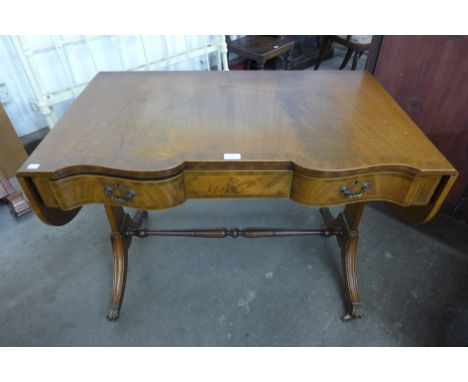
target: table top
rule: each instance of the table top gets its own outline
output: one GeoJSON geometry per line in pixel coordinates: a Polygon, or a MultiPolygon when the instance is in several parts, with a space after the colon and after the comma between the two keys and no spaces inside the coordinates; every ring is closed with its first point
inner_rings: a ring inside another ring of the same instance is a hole
{"type": "Polygon", "coordinates": [[[321,177],[361,173],[372,169],[405,172],[413,174],[456,174],[455,170],[410,118],[370,74],[359,72],[325,71],[235,71],[227,72],[99,72],[18,172],[25,176],[37,173],[52,178],[85,173],[109,174],[130,177],[158,178],[176,174],[192,166],[200,169],[281,169],[293,167],[304,174],[321,177]],[[241,159],[224,159],[226,154],[240,154],[241,159]]]}

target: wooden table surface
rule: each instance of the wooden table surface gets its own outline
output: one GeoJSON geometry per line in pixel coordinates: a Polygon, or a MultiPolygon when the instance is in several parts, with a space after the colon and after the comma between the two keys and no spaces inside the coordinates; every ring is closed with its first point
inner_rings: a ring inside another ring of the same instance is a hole
{"type": "Polygon", "coordinates": [[[77,173],[102,173],[132,177],[162,177],[178,173],[187,166],[233,168],[284,168],[295,166],[303,173],[316,176],[347,175],[375,169],[391,169],[414,174],[457,174],[452,166],[374,78],[367,73],[328,71],[251,72],[238,71],[234,72],[126,72],[98,74],[19,171],[23,175],[42,174],[56,178],[77,173]],[[240,153],[242,160],[225,162],[224,153],[240,153]],[[30,163],[40,164],[40,168],[32,171],[27,168],[30,163]]]}

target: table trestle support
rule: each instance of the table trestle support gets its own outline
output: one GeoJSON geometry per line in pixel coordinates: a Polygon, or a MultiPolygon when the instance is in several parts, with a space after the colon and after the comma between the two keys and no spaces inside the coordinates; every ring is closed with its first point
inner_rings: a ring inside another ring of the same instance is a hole
{"type": "Polygon", "coordinates": [[[335,228],[313,229],[298,229],[276,228],[268,228],[252,227],[240,229],[236,227],[230,229],[224,228],[192,229],[162,230],[151,230],[146,228],[140,229],[128,229],[121,234],[126,237],[130,237],[135,236],[141,238],[145,238],[149,236],[169,236],[184,237],[207,238],[214,238],[216,239],[229,237],[236,238],[240,236],[247,238],[268,238],[275,237],[298,236],[308,236],[317,235],[327,237],[340,234],[340,230],[335,228]]]}

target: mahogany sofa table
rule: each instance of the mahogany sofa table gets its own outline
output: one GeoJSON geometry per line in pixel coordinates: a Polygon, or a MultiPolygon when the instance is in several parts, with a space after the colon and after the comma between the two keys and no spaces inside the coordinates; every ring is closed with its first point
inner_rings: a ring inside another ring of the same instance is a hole
{"type": "Polygon", "coordinates": [[[114,261],[113,288],[108,319],[118,319],[125,289],[128,250],[133,236],[187,236],[207,238],[242,237],[252,238],[303,235],[335,236],[341,249],[343,270],[344,296],[347,309],[346,319],[361,317],[362,309],[358,292],[355,265],[359,223],[366,201],[390,202],[399,216],[413,223],[427,222],[436,213],[457,176],[457,172],[376,80],[370,74],[355,72],[274,71],[260,72],[231,72],[135,72],[101,73],[96,76],[18,172],[17,176],[38,217],[47,224],[62,225],[73,219],[83,205],[92,203],[103,204],[110,224],[114,261]],[[181,230],[153,230],[140,227],[148,211],[178,206],[188,198],[289,198],[299,203],[320,208],[324,221],[324,228],[205,228],[181,230]],[[334,218],[326,207],[333,205],[344,205],[344,211],[334,218]],[[123,206],[139,209],[134,219],[124,212],[123,206]]]}

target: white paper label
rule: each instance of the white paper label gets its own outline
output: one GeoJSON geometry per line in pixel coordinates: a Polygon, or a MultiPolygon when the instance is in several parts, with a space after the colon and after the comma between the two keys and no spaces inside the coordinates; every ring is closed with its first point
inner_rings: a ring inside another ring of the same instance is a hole
{"type": "Polygon", "coordinates": [[[241,154],[239,153],[224,153],[224,159],[227,160],[240,160],[241,158],[241,154]]]}
{"type": "Polygon", "coordinates": [[[28,164],[27,169],[29,169],[34,170],[39,168],[40,166],[40,164],[34,163],[30,163],[32,164],[28,164]]]}

